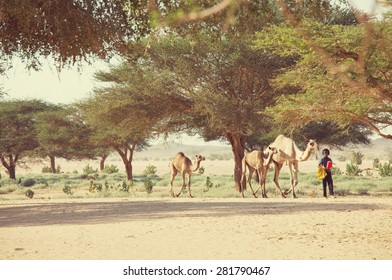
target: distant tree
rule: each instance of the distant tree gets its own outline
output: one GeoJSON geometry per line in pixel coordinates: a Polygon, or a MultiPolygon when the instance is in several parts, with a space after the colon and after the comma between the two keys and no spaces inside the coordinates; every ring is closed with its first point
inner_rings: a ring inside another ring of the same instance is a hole
{"type": "MultiPolygon", "coordinates": [[[[128,180],[133,180],[133,172],[132,163],[135,151],[139,151],[148,146],[147,140],[151,137],[151,123],[148,117],[144,119],[134,118],[135,114],[143,114],[142,109],[140,110],[132,105],[132,99],[115,90],[109,88],[105,88],[97,89],[92,96],[77,105],[80,110],[82,118],[92,130],[89,139],[90,143],[94,146],[99,147],[109,147],[117,152],[123,161],[128,180]]],[[[107,155],[103,149],[104,153],[102,159],[107,155]]],[[[100,169],[102,167],[103,161],[101,161],[100,169]]]]}
{"type": "Polygon", "coordinates": [[[37,133],[37,137],[39,144],[39,148],[37,148],[36,152],[38,156],[44,157],[48,156],[50,160],[50,168],[52,173],[56,173],[56,167],[55,158],[64,158],[69,160],[76,159],[92,159],[97,157],[106,158],[109,153],[108,148],[99,147],[99,148],[93,146],[90,142],[89,138],[91,134],[91,130],[81,119],[76,109],[72,107],[62,107],[56,106],[53,110],[41,112],[35,116],[36,120],[35,124],[37,133]]]}
{"type": "Polygon", "coordinates": [[[16,168],[17,164],[24,163],[24,160],[34,156],[34,151],[39,145],[35,128],[35,115],[39,112],[46,111],[52,107],[48,104],[39,100],[14,100],[12,101],[0,101],[0,160],[3,166],[7,169],[10,179],[16,179],[16,168]]]}

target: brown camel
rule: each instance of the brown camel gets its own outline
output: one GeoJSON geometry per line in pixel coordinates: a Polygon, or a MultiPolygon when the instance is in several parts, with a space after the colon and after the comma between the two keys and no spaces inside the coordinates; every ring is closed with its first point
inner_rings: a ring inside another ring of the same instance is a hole
{"type": "MultiPolygon", "coordinates": [[[[242,161],[242,173],[241,182],[243,182],[246,174],[246,166],[249,170],[248,183],[252,191],[253,196],[257,198],[256,194],[260,188],[261,190],[263,198],[267,198],[265,187],[266,179],[266,175],[268,171],[272,158],[273,154],[277,154],[277,149],[273,147],[269,146],[265,151],[255,150],[245,155],[242,161]],[[252,187],[251,182],[252,176],[255,171],[257,172],[259,179],[260,186],[255,193],[252,187]]],[[[244,196],[244,192],[245,186],[241,186],[243,198],[244,196]]]]}
{"type": "Polygon", "coordinates": [[[185,156],[183,152],[179,152],[173,159],[170,164],[171,173],[170,188],[170,194],[173,198],[174,197],[173,188],[173,183],[174,179],[178,172],[180,172],[182,177],[182,186],[179,193],[176,196],[178,197],[181,193],[183,190],[185,186],[185,175],[188,174],[188,184],[187,188],[189,193],[189,195],[192,199],[191,190],[190,192],[191,182],[191,176],[192,172],[194,172],[198,170],[201,161],[205,160],[205,158],[204,157],[200,155],[196,155],[195,164],[193,165],[190,159],[185,156]]]}
{"type": "Polygon", "coordinates": [[[273,155],[272,159],[274,163],[275,167],[274,181],[276,186],[280,192],[283,197],[292,191],[294,199],[296,196],[294,188],[298,183],[298,164],[299,162],[308,160],[312,152],[315,151],[317,159],[317,154],[319,149],[317,144],[315,140],[309,140],[305,151],[300,151],[293,140],[280,134],[270,146],[276,148],[278,152],[273,155]],[[289,172],[291,184],[291,188],[283,193],[279,185],[278,179],[282,167],[285,161],[287,163],[289,168],[289,172]]]}

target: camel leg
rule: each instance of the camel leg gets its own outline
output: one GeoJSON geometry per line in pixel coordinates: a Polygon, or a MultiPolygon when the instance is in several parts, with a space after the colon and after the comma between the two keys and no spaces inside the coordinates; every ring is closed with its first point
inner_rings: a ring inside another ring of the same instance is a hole
{"type": "Polygon", "coordinates": [[[266,173],[261,170],[259,170],[260,186],[259,188],[261,189],[263,199],[264,198],[268,198],[266,194],[265,184],[266,182],[266,173]]]}
{"type": "Polygon", "coordinates": [[[194,198],[193,197],[191,194],[191,189],[190,191],[191,183],[191,174],[188,175],[189,178],[187,179],[189,179],[187,188],[189,193],[190,198],[194,198]]]}
{"type": "Polygon", "coordinates": [[[173,183],[174,179],[177,174],[177,170],[173,169],[172,170],[170,184],[169,188],[170,196],[173,197],[174,197],[173,188],[173,183]]]}
{"type": "Polygon", "coordinates": [[[279,180],[278,182],[280,172],[283,165],[284,164],[280,163],[274,162],[275,166],[274,182],[276,186],[279,190],[282,196],[283,197],[285,198],[286,197],[282,190],[281,189],[279,185],[279,180]]]}
{"type": "MultiPolygon", "coordinates": [[[[242,169],[242,174],[240,183],[241,185],[241,191],[243,199],[245,197],[244,194],[244,190],[246,186],[243,185],[244,179],[246,175],[246,166],[244,161],[243,160],[242,169]]],[[[246,185],[246,182],[245,183],[246,185]]]]}
{"type": "Polygon", "coordinates": [[[255,198],[257,198],[256,193],[258,192],[258,188],[256,192],[255,193],[251,184],[252,177],[255,170],[255,169],[250,167],[249,169],[249,173],[248,182],[251,189],[252,193],[255,198]]]}
{"type": "Polygon", "coordinates": [[[293,196],[293,198],[297,198],[297,197],[295,193],[295,187],[298,183],[298,162],[296,161],[292,162],[288,162],[290,163],[288,164],[290,177],[291,187],[290,189],[285,191],[285,193],[286,195],[290,193],[292,190],[293,196]],[[294,166],[294,170],[293,168],[294,166]]]}
{"type": "Polygon", "coordinates": [[[185,172],[183,172],[181,173],[182,177],[182,185],[180,190],[178,194],[177,193],[177,197],[179,197],[185,187],[185,172]]]}

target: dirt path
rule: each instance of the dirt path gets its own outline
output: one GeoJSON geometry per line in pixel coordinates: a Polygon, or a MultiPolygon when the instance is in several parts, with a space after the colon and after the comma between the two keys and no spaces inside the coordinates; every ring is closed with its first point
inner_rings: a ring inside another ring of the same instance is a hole
{"type": "Polygon", "coordinates": [[[36,201],[14,201],[0,202],[0,259],[93,259],[198,259],[202,260],[215,259],[297,259],[301,260],[320,259],[368,259],[392,259],[392,198],[356,197],[342,197],[326,200],[319,198],[281,199],[186,199],[121,199],[36,201]]]}

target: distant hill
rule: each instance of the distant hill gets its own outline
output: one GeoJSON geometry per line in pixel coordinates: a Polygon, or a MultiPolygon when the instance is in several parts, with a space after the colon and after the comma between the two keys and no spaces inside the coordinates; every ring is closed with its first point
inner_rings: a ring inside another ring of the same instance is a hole
{"type": "MultiPolygon", "coordinates": [[[[205,156],[208,159],[221,159],[225,160],[233,158],[231,146],[225,145],[214,146],[207,143],[204,145],[191,145],[171,141],[150,146],[150,147],[142,151],[135,152],[134,157],[135,160],[170,160],[177,152],[182,152],[191,159],[193,160],[194,156],[198,154],[205,156]]],[[[392,159],[392,141],[384,138],[380,138],[372,141],[372,144],[368,146],[348,146],[341,150],[331,149],[331,155],[335,158],[340,157],[344,157],[350,160],[352,151],[359,151],[366,157],[363,159],[371,159],[378,158],[381,160],[388,160],[392,159]]],[[[117,158],[116,152],[111,156],[117,158]]]]}
{"type": "Polygon", "coordinates": [[[135,153],[135,160],[147,160],[145,159],[154,160],[158,159],[163,160],[169,160],[173,157],[179,152],[183,152],[187,156],[192,159],[196,155],[202,155],[207,158],[212,158],[217,159],[218,156],[224,157],[220,159],[225,159],[232,158],[232,154],[231,147],[227,145],[216,146],[204,145],[189,145],[180,143],[172,142],[165,142],[165,143],[154,145],[145,150],[135,153]]]}

